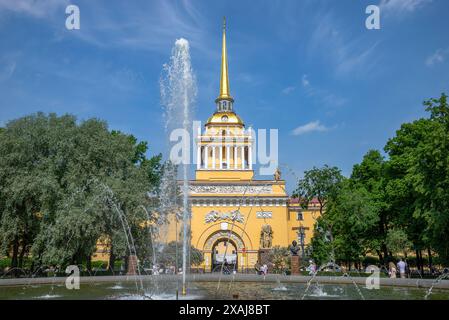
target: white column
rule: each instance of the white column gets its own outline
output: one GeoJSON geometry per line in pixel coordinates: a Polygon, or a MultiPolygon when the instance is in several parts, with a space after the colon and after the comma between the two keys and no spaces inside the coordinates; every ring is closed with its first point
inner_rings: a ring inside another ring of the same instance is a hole
{"type": "Polygon", "coordinates": [[[248,148],[248,158],[249,170],[253,170],[253,152],[252,148],[253,149],[251,145],[248,148]]]}
{"type": "Polygon", "coordinates": [[[198,171],[201,167],[201,147],[198,143],[197,148],[197,169],[198,171]]]}
{"type": "Polygon", "coordinates": [[[219,147],[219,169],[223,169],[223,147],[221,144],[219,147]]]}
{"type": "Polygon", "coordinates": [[[226,161],[227,165],[226,169],[228,169],[229,171],[230,167],[230,146],[228,146],[230,145],[226,146],[226,161]]]}
{"type": "Polygon", "coordinates": [[[216,146],[212,146],[212,169],[215,169],[216,165],[216,146]]]}
{"type": "Polygon", "coordinates": [[[237,162],[238,157],[236,156],[238,155],[237,150],[238,150],[237,146],[234,146],[234,169],[238,169],[237,162]]]}
{"type": "Polygon", "coordinates": [[[205,169],[208,169],[208,158],[209,152],[208,154],[209,150],[207,145],[206,147],[205,145],[204,158],[205,169]]]}
{"type": "Polygon", "coordinates": [[[242,170],[246,169],[245,168],[244,153],[244,146],[242,146],[241,149],[241,154],[242,170]]]}

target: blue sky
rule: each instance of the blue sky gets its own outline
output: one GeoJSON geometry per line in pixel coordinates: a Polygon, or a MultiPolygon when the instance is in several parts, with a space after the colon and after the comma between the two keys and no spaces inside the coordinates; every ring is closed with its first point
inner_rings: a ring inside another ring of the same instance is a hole
{"type": "MultiPolygon", "coordinates": [[[[214,111],[219,82],[222,16],[226,14],[231,92],[235,99],[235,109],[247,124],[257,128],[279,128],[279,163],[288,166],[299,178],[304,170],[325,164],[338,166],[347,175],[369,149],[381,149],[402,123],[424,116],[422,101],[449,91],[449,2],[445,0],[358,0],[258,1],[250,0],[228,1],[116,1],[0,0],[0,126],[12,119],[38,111],[75,114],[80,120],[95,117],[106,120],[111,128],[125,131],[149,142],[151,154],[166,151],[159,91],[159,80],[163,64],[169,60],[171,48],[177,38],[184,37],[190,41],[192,60],[198,83],[198,96],[194,118],[203,121],[214,111]],[[370,4],[381,5],[381,30],[365,29],[365,8],[370,4]],[[65,8],[70,3],[78,5],[81,13],[81,30],[65,29],[65,8]]],[[[283,171],[291,189],[295,178],[284,166],[283,171]]]]}

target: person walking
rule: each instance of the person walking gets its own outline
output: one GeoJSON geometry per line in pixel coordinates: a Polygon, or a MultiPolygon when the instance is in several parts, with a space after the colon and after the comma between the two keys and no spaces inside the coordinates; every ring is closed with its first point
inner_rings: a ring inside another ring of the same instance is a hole
{"type": "Polygon", "coordinates": [[[262,268],[262,272],[264,276],[267,275],[268,271],[268,267],[267,264],[263,264],[262,268]]]}
{"type": "Polygon", "coordinates": [[[395,265],[391,260],[389,263],[389,277],[392,278],[396,278],[396,276],[397,270],[395,265]]]}
{"type": "Polygon", "coordinates": [[[316,272],[316,264],[312,261],[314,260],[310,260],[309,263],[309,265],[306,270],[307,271],[309,272],[309,275],[314,275],[316,272]]]}
{"type": "Polygon", "coordinates": [[[399,262],[397,264],[398,269],[399,269],[401,279],[402,278],[406,278],[406,270],[407,264],[404,262],[402,258],[401,258],[399,262]]]}

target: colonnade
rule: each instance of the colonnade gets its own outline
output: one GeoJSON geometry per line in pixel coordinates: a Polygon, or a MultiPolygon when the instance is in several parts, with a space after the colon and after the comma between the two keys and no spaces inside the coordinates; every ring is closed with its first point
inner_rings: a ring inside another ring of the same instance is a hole
{"type": "Polygon", "coordinates": [[[252,145],[239,145],[237,146],[229,144],[209,144],[207,145],[197,145],[197,169],[212,170],[252,170],[252,145]],[[233,161],[231,167],[231,156],[233,156],[233,161]],[[219,160],[217,165],[217,159],[219,160]]]}

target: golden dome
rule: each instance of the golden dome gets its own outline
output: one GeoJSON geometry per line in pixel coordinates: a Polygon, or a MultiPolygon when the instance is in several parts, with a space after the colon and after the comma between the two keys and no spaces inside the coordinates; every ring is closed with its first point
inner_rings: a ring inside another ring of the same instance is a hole
{"type": "Polygon", "coordinates": [[[215,125],[239,125],[244,126],[244,124],[242,120],[238,115],[233,112],[217,112],[207,119],[206,125],[214,124],[215,125]]]}

